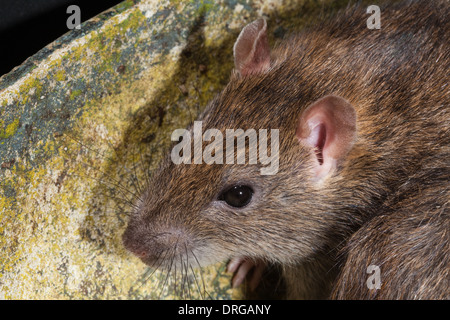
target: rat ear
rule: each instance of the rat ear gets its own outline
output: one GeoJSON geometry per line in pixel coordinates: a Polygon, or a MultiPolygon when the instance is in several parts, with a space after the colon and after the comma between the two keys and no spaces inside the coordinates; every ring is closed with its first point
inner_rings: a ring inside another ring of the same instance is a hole
{"type": "Polygon", "coordinates": [[[321,180],[328,175],[347,154],[351,150],[356,138],[356,113],[352,105],[347,101],[339,96],[329,95],[315,102],[306,109],[302,114],[297,128],[296,135],[299,140],[306,145],[314,148],[317,160],[314,169],[317,180],[321,180]]]}
{"type": "Polygon", "coordinates": [[[270,49],[267,37],[267,24],[265,19],[261,18],[244,27],[234,45],[233,50],[235,65],[235,69],[242,75],[246,75],[254,73],[258,73],[266,71],[270,66],[270,49]]]}

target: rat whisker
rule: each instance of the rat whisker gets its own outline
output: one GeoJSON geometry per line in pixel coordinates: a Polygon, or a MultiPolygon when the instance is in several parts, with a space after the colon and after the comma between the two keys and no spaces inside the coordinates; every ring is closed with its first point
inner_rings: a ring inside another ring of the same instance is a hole
{"type": "MultiPolygon", "coordinates": [[[[124,206],[129,207],[129,209],[138,209],[138,206],[134,203],[129,200],[130,199],[125,199],[122,197],[115,195],[108,194],[104,194],[105,197],[115,202],[116,202],[116,208],[119,209],[120,209],[119,203],[120,204],[124,206]]],[[[127,211],[131,214],[133,212],[131,211],[127,211]]],[[[113,209],[115,208],[111,207],[109,208],[113,209]]]]}
{"type": "Polygon", "coordinates": [[[161,266],[165,259],[167,254],[167,251],[165,252],[166,254],[163,258],[164,259],[160,259],[164,251],[162,251],[156,256],[157,265],[155,266],[148,267],[144,273],[141,277],[140,281],[139,279],[140,284],[133,292],[133,294],[137,293],[138,290],[146,283],[147,283],[150,278],[152,278],[161,266]]]}
{"type": "MultiPolygon", "coordinates": [[[[140,184],[138,179],[135,179],[137,186],[137,190],[140,195],[143,191],[144,190],[140,184]]],[[[133,163],[132,168],[134,173],[134,177],[136,177],[137,178],[138,176],[136,169],[137,163],[136,165],[136,161],[133,161],[133,163]]],[[[136,144],[133,149],[133,155],[135,154],[136,144]]]]}
{"type": "MultiPolygon", "coordinates": [[[[186,243],[184,243],[185,254],[184,257],[186,257],[186,261],[185,262],[183,258],[182,260],[183,266],[184,267],[183,272],[183,277],[182,281],[184,285],[187,282],[188,291],[190,286],[187,269],[186,267],[189,262],[189,258],[187,254],[186,245],[186,243]]],[[[190,296],[190,291],[189,294],[190,296]]]]}
{"type": "MultiPolygon", "coordinates": [[[[185,269],[184,263],[185,265],[185,263],[183,255],[180,255],[179,259],[180,259],[179,263],[180,265],[180,275],[181,289],[179,296],[182,298],[184,298],[186,294],[186,286],[187,286],[189,290],[189,284],[187,280],[185,269]]],[[[177,239],[176,248],[177,250],[178,248],[179,240],[179,236],[177,239]]],[[[176,277],[175,276],[175,281],[178,282],[178,278],[176,277]]]]}
{"type": "Polygon", "coordinates": [[[103,208],[104,209],[103,213],[107,216],[115,217],[119,218],[122,223],[123,221],[120,215],[124,215],[128,217],[129,217],[134,213],[131,211],[127,211],[123,210],[117,206],[114,207],[105,205],[103,208]]]}
{"type": "Polygon", "coordinates": [[[180,284],[180,292],[179,296],[184,299],[185,293],[186,287],[185,289],[186,282],[183,265],[184,261],[183,257],[181,257],[180,262],[180,268],[181,266],[180,275],[180,279],[177,278],[176,281],[178,282],[179,280],[180,284]]]}
{"type": "Polygon", "coordinates": [[[192,265],[189,265],[190,270],[193,275],[194,281],[196,285],[197,290],[203,300],[205,298],[204,294],[205,293],[201,291],[200,284],[198,282],[197,278],[193,269],[192,265]]]}
{"type": "MultiPolygon", "coordinates": [[[[165,281],[164,282],[162,286],[163,289],[166,285],[169,277],[174,263],[175,258],[174,256],[176,251],[175,251],[178,244],[178,239],[180,238],[177,238],[177,243],[169,250],[167,251],[173,251],[173,252],[170,257],[171,257],[171,260],[169,269],[166,275],[165,281]]],[[[162,290],[161,293],[158,299],[161,299],[162,290]]]]}
{"type": "Polygon", "coordinates": [[[180,266],[180,273],[179,278],[181,279],[176,278],[175,282],[180,282],[180,290],[179,295],[178,293],[179,298],[184,299],[185,297],[186,288],[185,285],[186,285],[185,281],[183,263],[183,258],[181,258],[179,262],[180,266]]]}
{"type": "MultiPolygon", "coordinates": [[[[186,292],[188,292],[189,293],[189,283],[187,275],[185,268],[186,261],[185,261],[183,256],[181,256],[180,259],[180,274],[179,278],[180,279],[176,278],[177,283],[179,280],[180,284],[180,292],[179,296],[183,299],[187,298],[186,297],[186,292]]],[[[190,293],[189,296],[188,294],[190,300],[191,298],[190,293]]]]}
{"type": "MultiPolygon", "coordinates": [[[[189,274],[189,268],[191,265],[189,261],[189,254],[186,243],[184,243],[185,254],[186,260],[185,271],[186,275],[189,274]]],[[[189,288],[190,286],[192,281],[188,277],[189,284],[189,288]]],[[[192,275],[194,278],[195,280],[195,275],[193,272],[192,275]]],[[[192,268],[191,269],[192,271],[192,268]]]]}
{"type": "MultiPolygon", "coordinates": [[[[131,176],[132,179],[127,180],[130,181],[136,192],[140,194],[142,190],[141,189],[138,184],[138,180],[136,172],[132,173],[132,171],[125,166],[123,161],[123,157],[120,157],[117,153],[114,147],[111,147],[114,151],[121,164],[119,172],[120,173],[122,169],[131,176]]],[[[79,160],[79,162],[101,173],[112,181],[115,182],[114,186],[122,186],[120,181],[116,180],[111,174],[108,174],[101,169],[97,168],[83,160],[79,160]]],[[[83,148],[87,149],[90,151],[95,153],[105,159],[111,162],[114,162],[114,159],[111,157],[107,157],[103,154],[83,144],[79,141],[74,138],[69,134],[67,136],[79,144],[83,148]]],[[[137,197],[136,193],[131,192],[129,189],[125,188],[124,189],[133,195],[135,199],[137,197]]],[[[66,160],[71,161],[72,159],[65,158],[66,160]]]]}
{"type": "Polygon", "coordinates": [[[143,171],[145,176],[144,175],[145,180],[143,184],[143,192],[148,187],[150,183],[149,168],[144,166],[144,162],[145,163],[142,157],[143,153],[141,144],[139,144],[139,155],[140,159],[141,169],[143,171]]]}
{"type": "Polygon", "coordinates": [[[188,263],[188,255],[186,255],[186,261],[183,261],[184,271],[185,281],[183,282],[187,282],[187,287],[188,291],[189,299],[192,299],[191,288],[191,280],[189,276],[188,263]]]}
{"type": "MultiPolygon", "coordinates": [[[[113,158],[111,156],[107,156],[103,153],[90,147],[78,140],[70,134],[68,133],[63,133],[64,135],[68,137],[75,142],[80,145],[81,149],[80,150],[81,152],[83,148],[86,149],[95,154],[101,158],[110,162],[115,162],[113,158]]],[[[130,170],[125,166],[123,161],[123,157],[121,157],[117,154],[116,147],[115,149],[107,139],[106,142],[107,142],[109,147],[113,150],[115,154],[117,159],[119,159],[120,162],[121,160],[121,166],[118,167],[122,169],[128,173],[130,173],[130,170]]]]}
{"type": "Polygon", "coordinates": [[[104,159],[110,160],[112,159],[108,157],[103,153],[88,146],[80,141],[70,134],[66,132],[62,134],[68,137],[72,140],[78,144],[83,148],[87,149],[92,152],[104,159]]]}
{"type": "MultiPolygon", "coordinates": [[[[117,152],[115,147],[107,140],[106,141],[108,145],[113,151],[115,155],[115,157],[119,160],[120,164],[120,169],[123,169],[126,173],[130,175],[132,179],[129,180],[133,186],[134,186],[138,193],[142,193],[142,189],[139,186],[139,180],[135,170],[134,173],[127,167],[125,162],[124,161],[124,157],[119,155],[117,152]]],[[[125,158],[127,158],[128,153],[128,149],[124,149],[126,150],[125,158]]]]}
{"type": "Polygon", "coordinates": [[[202,282],[204,294],[205,292],[208,296],[208,298],[212,299],[212,298],[208,292],[207,293],[206,288],[205,281],[203,275],[203,270],[200,263],[195,254],[193,250],[191,250],[191,252],[199,268],[201,280],[202,282]]]}
{"type": "Polygon", "coordinates": [[[111,191],[112,190],[119,190],[120,194],[121,192],[123,196],[123,198],[117,196],[107,195],[106,196],[112,199],[118,200],[118,201],[126,204],[136,209],[138,209],[138,208],[123,192],[123,191],[127,191],[127,188],[122,190],[121,186],[118,186],[119,188],[117,189],[112,188],[111,185],[116,186],[117,186],[117,185],[110,183],[112,182],[107,182],[105,183],[101,178],[89,177],[80,175],[72,172],[73,173],[68,173],[68,176],[73,176],[71,175],[78,177],[82,179],[92,179],[96,180],[99,184],[106,188],[107,188],[111,191]]]}
{"type": "Polygon", "coordinates": [[[175,263],[174,266],[174,270],[173,275],[171,275],[174,280],[173,283],[174,281],[174,289],[173,289],[176,296],[178,296],[180,295],[179,290],[180,288],[178,287],[177,274],[177,263],[175,263]]]}
{"type": "MultiPolygon", "coordinates": [[[[109,184],[110,185],[117,188],[123,190],[121,191],[127,192],[131,195],[133,196],[133,200],[139,198],[139,196],[123,186],[120,181],[119,181],[115,179],[110,175],[97,168],[96,168],[82,160],[79,161],[79,162],[103,174],[103,176],[107,177],[110,181],[106,181],[105,185],[109,184]]],[[[100,178],[96,178],[92,176],[87,176],[87,174],[84,178],[87,179],[95,179],[96,181],[103,182],[104,180],[100,178]]],[[[73,173],[71,173],[75,175],[77,174],[73,173]]],[[[82,177],[78,175],[78,176],[82,178],[84,177],[82,177]]]]}
{"type": "MultiPolygon", "coordinates": [[[[192,264],[188,263],[190,264],[188,264],[194,279],[193,281],[196,285],[196,287],[202,299],[204,299],[204,293],[202,292],[199,284],[194,270],[193,269],[192,264]]],[[[188,248],[187,250],[187,246],[185,243],[184,248],[185,246],[185,251],[187,259],[188,259],[189,255],[188,248]]],[[[191,254],[193,254],[192,250],[190,250],[191,254]]]]}

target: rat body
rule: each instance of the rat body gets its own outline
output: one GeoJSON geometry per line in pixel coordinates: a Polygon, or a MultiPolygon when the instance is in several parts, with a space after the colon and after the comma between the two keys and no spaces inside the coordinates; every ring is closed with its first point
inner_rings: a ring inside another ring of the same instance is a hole
{"type": "Polygon", "coordinates": [[[235,273],[246,274],[250,263],[275,263],[282,266],[288,298],[449,298],[450,236],[448,204],[450,171],[449,166],[450,129],[448,72],[450,68],[449,31],[449,4],[444,1],[416,2],[381,10],[382,30],[369,30],[365,24],[368,16],[362,7],[316,28],[305,31],[281,42],[271,50],[268,44],[265,20],[259,19],[243,29],[234,47],[235,69],[227,86],[208,106],[200,117],[204,131],[214,128],[224,132],[228,129],[279,129],[279,169],[275,175],[260,175],[261,164],[175,164],[168,155],[140,198],[123,237],[125,247],[138,256],[148,265],[169,269],[173,266],[202,265],[233,259],[235,273]],[[378,265],[381,271],[381,289],[371,289],[366,286],[368,265],[378,265]]]}

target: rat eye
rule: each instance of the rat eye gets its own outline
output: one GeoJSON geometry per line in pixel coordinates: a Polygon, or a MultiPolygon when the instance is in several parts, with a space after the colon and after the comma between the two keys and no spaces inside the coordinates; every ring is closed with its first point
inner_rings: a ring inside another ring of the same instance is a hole
{"type": "Polygon", "coordinates": [[[253,190],[249,186],[241,185],[235,185],[221,193],[218,200],[224,201],[229,205],[233,207],[237,207],[238,208],[246,206],[250,202],[253,195],[253,190]]]}

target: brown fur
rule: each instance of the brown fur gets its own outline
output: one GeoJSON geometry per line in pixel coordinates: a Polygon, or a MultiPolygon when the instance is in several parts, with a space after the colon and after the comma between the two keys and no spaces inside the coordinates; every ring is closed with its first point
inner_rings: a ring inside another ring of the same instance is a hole
{"type": "Polygon", "coordinates": [[[334,287],[332,298],[341,299],[450,299],[450,226],[449,201],[450,197],[448,161],[450,154],[442,158],[441,163],[434,161],[433,165],[414,175],[404,182],[383,206],[383,213],[362,226],[350,239],[343,252],[346,258],[340,275],[334,287]],[[365,269],[370,265],[376,265],[380,267],[380,279],[382,284],[380,290],[368,289],[366,281],[369,276],[365,269]]]}
{"type": "Polygon", "coordinates": [[[449,4],[444,1],[408,2],[402,6],[382,10],[382,30],[367,30],[365,8],[352,10],[338,19],[302,33],[280,43],[272,52],[271,68],[268,72],[242,76],[234,73],[225,89],[214,99],[200,118],[203,122],[203,129],[280,129],[280,168],[276,175],[261,176],[258,165],[176,165],[167,158],[143,195],[124,235],[124,244],[130,250],[141,256],[144,262],[169,268],[172,262],[189,261],[204,264],[240,255],[284,265],[289,298],[327,298],[333,291],[333,298],[449,298],[449,232],[448,199],[450,129],[448,72],[450,68],[449,31],[449,4]],[[315,101],[329,94],[341,96],[353,105],[357,114],[357,140],[345,160],[321,187],[312,183],[310,169],[315,160],[308,149],[298,143],[295,133],[298,120],[304,110],[315,101]],[[215,200],[222,189],[239,182],[251,185],[255,192],[251,203],[243,209],[232,209],[215,200]],[[366,269],[369,264],[378,264],[381,269],[382,288],[377,291],[369,290],[365,283],[367,279],[366,269]]]}

